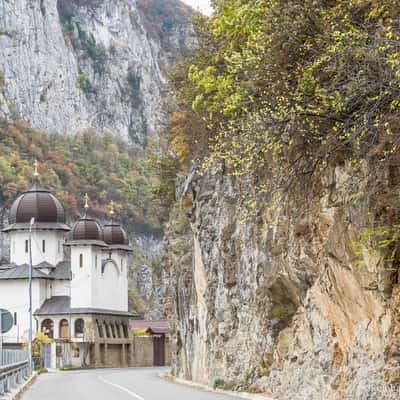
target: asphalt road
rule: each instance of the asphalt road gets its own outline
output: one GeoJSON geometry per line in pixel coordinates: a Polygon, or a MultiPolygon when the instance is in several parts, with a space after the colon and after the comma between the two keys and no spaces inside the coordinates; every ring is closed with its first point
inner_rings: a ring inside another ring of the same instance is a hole
{"type": "Polygon", "coordinates": [[[169,369],[149,368],[141,369],[105,369],[63,372],[51,372],[40,375],[36,381],[23,396],[21,400],[138,400],[232,400],[238,398],[208,392],[167,381],[159,377],[160,373],[165,373],[169,369]]]}

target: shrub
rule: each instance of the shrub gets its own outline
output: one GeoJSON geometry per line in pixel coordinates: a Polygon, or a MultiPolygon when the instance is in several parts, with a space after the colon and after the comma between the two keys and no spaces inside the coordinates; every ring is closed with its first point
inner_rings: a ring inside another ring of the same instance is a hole
{"type": "Polygon", "coordinates": [[[94,93],[94,89],[89,79],[85,73],[81,72],[80,72],[78,80],[78,83],[81,90],[87,94],[94,93]]]}
{"type": "Polygon", "coordinates": [[[0,89],[4,88],[6,84],[5,78],[5,74],[3,70],[0,70],[0,89]]]}
{"type": "Polygon", "coordinates": [[[216,389],[219,388],[219,389],[223,389],[225,385],[225,381],[221,378],[215,378],[213,386],[215,390],[216,389]]]}

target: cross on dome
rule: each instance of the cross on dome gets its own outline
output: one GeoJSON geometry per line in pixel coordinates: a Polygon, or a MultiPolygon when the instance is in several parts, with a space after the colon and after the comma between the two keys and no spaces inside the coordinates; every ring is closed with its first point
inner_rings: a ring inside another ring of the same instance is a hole
{"type": "Polygon", "coordinates": [[[87,193],[86,192],[84,198],[85,204],[84,202],[85,217],[87,212],[87,211],[90,207],[89,205],[89,201],[90,199],[87,193]]]}
{"type": "Polygon", "coordinates": [[[109,213],[112,219],[114,217],[115,213],[115,204],[112,200],[110,203],[110,209],[109,213]]]}
{"type": "Polygon", "coordinates": [[[35,159],[34,164],[34,174],[33,174],[35,178],[39,176],[38,167],[38,163],[37,159],[35,159]]]}

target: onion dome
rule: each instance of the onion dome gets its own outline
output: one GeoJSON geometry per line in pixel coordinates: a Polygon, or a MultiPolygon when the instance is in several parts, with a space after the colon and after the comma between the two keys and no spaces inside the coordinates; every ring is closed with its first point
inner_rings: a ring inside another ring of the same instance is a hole
{"type": "Polygon", "coordinates": [[[126,233],[124,229],[118,224],[112,222],[112,223],[105,225],[103,230],[104,232],[104,241],[109,245],[128,245],[128,238],[126,233]]]}
{"type": "Polygon", "coordinates": [[[71,238],[72,241],[103,241],[103,230],[99,223],[95,219],[85,216],[76,222],[72,229],[71,238]]]}
{"type": "Polygon", "coordinates": [[[35,218],[35,223],[45,223],[49,224],[53,223],[57,224],[65,224],[66,218],[64,207],[57,198],[48,191],[48,190],[34,186],[29,190],[20,195],[14,202],[10,210],[9,219],[10,224],[23,224],[31,222],[31,218],[35,218]]]}

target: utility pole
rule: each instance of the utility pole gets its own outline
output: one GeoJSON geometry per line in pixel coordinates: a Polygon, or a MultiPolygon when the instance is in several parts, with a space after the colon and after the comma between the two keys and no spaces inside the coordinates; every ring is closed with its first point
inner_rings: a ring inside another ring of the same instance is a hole
{"type": "Polygon", "coordinates": [[[29,349],[29,366],[30,374],[32,374],[32,369],[33,371],[32,364],[32,321],[32,268],[33,270],[32,261],[32,228],[35,222],[35,218],[32,217],[30,222],[29,233],[29,289],[29,344],[28,342],[29,349]]]}

